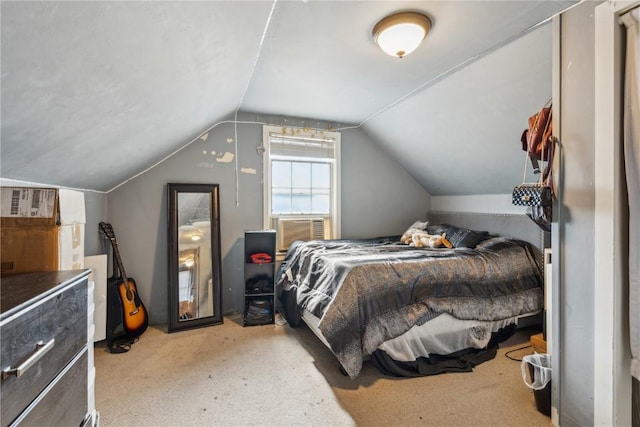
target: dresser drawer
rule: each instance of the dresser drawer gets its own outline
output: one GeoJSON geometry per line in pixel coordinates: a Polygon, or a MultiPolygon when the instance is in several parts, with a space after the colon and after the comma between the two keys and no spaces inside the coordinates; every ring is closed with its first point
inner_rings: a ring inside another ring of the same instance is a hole
{"type": "Polygon", "coordinates": [[[65,287],[32,305],[4,319],[0,325],[1,367],[3,371],[0,393],[0,419],[2,427],[10,424],[81,350],[87,344],[87,278],[65,287]],[[6,368],[16,368],[21,365],[25,366],[30,358],[34,362],[18,376],[14,374],[4,375],[6,368]],[[39,343],[45,344],[44,348],[38,349],[39,343]]]}
{"type": "Polygon", "coordinates": [[[88,360],[87,353],[85,349],[65,369],[45,390],[20,416],[15,422],[15,426],[35,426],[78,427],[87,414],[88,405],[87,400],[87,376],[88,360]]]}

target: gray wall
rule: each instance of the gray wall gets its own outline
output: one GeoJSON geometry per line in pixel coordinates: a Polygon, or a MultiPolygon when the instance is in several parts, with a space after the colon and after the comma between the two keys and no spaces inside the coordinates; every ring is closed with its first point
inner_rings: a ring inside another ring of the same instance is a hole
{"type": "MultiPolygon", "coordinates": [[[[235,164],[218,162],[224,152],[235,153],[235,130],[233,124],[225,123],[212,128],[205,140],[198,139],[163,162],[137,177],[128,181],[108,194],[108,220],[113,225],[128,275],[135,279],[139,293],[150,315],[150,323],[167,323],[167,247],[166,186],[167,182],[188,183],[220,183],[222,275],[223,284],[223,308],[225,313],[241,310],[243,299],[243,234],[245,229],[262,228],[262,157],[255,152],[262,139],[262,126],[258,124],[238,124],[238,204],[236,204],[235,164]],[[242,172],[242,169],[255,169],[255,174],[242,172]]],[[[342,131],[342,177],[341,200],[343,237],[367,237],[400,233],[417,218],[424,218],[430,197],[399,164],[385,156],[382,151],[358,129],[342,131]]],[[[326,128],[327,124],[290,119],[269,118],[244,114],[239,120],[294,126],[306,125],[326,128]]]]}
{"type": "Polygon", "coordinates": [[[107,221],[107,194],[90,191],[84,191],[85,199],[85,213],[86,217],[85,232],[85,256],[91,256],[105,253],[105,249],[109,244],[100,233],[98,225],[100,221],[107,221]]]}
{"type": "Polygon", "coordinates": [[[560,359],[560,426],[576,426],[592,425],[594,416],[593,393],[595,385],[593,381],[594,359],[594,326],[593,322],[595,285],[594,276],[594,228],[595,190],[594,186],[595,162],[594,146],[595,142],[594,61],[594,10],[599,2],[585,2],[561,15],[560,85],[561,107],[560,115],[561,125],[559,137],[562,145],[561,180],[559,192],[558,226],[558,247],[554,247],[554,255],[560,264],[559,276],[560,296],[560,325],[559,336],[561,351],[556,353],[560,359]]]}

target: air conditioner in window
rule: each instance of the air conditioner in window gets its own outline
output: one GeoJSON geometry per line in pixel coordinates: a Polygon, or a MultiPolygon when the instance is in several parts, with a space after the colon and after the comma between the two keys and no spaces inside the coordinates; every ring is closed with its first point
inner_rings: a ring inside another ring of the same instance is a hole
{"type": "Polygon", "coordinates": [[[294,241],[299,240],[305,241],[312,240],[330,238],[330,220],[326,218],[300,219],[288,218],[274,218],[274,227],[277,231],[278,251],[286,251],[294,241]]]}

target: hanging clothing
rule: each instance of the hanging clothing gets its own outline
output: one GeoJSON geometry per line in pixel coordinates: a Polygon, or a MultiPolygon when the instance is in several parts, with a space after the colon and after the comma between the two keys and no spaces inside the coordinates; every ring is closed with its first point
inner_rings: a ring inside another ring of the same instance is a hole
{"type": "Polygon", "coordinates": [[[631,352],[632,357],[631,366],[631,375],[640,381],[640,233],[640,85],[640,8],[636,8],[620,17],[627,30],[624,93],[624,154],[629,204],[629,307],[631,352]]]}

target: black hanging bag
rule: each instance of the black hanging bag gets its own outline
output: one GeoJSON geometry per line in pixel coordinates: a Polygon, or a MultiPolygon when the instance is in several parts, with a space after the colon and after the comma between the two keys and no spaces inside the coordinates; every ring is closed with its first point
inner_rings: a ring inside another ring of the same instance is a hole
{"type": "Polygon", "coordinates": [[[512,204],[518,206],[552,206],[552,196],[551,189],[547,186],[540,183],[522,183],[514,188],[512,195],[512,204]]]}

